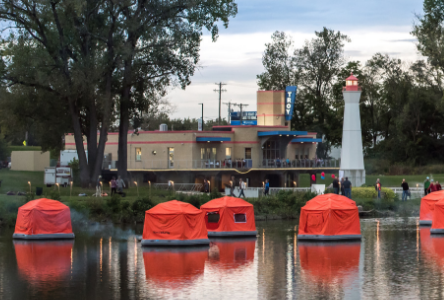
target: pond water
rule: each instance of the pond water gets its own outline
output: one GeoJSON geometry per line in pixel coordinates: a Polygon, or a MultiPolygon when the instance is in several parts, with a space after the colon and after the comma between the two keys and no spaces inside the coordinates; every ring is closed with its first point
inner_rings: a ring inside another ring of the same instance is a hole
{"type": "Polygon", "coordinates": [[[19,242],[11,240],[12,230],[0,230],[0,299],[192,299],[361,299],[383,299],[396,298],[411,299],[444,298],[444,238],[430,236],[430,228],[417,226],[417,218],[361,219],[362,241],[351,243],[303,243],[296,240],[296,221],[257,222],[259,236],[255,239],[213,240],[210,247],[202,248],[172,249],[142,248],[135,235],[141,234],[142,228],[127,228],[99,224],[75,228],[76,241],[42,242],[19,242]]]}

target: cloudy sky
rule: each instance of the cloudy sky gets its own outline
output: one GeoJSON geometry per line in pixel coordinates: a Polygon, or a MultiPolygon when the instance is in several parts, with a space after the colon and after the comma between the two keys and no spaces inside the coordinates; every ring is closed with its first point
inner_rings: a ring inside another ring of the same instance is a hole
{"type": "MultiPolygon", "coordinates": [[[[230,23],[227,29],[221,28],[217,42],[213,43],[207,33],[203,38],[201,46],[201,67],[192,78],[192,84],[184,90],[177,88],[171,89],[166,99],[176,107],[172,117],[181,118],[186,117],[199,118],[202,111],[198,103],[204,102],[204,119],[218,117],[218,94],[213,91],[216,87],[215,83],[221,81],[228,84],[224,87],[227,91],[222,94],[222,102],[249,103],[248,110],[256,110],[256,75],[264,71],[261,60],[265,48],[264,44],[271,41],[271,35],[275,30],[284,31],[293,38],[295,48],[300,48],[305,41],[314,37],[314,31],[320,31],[324,26],[346,34],[352,39],[345,47],[345,53],[348,60],[359,60],[364,62],[377,52],[386,53],[406,61],[413,61],[421,58],[416,49],[414,37],[410,34],[417,14],[422,14],[422,0],[312,0],[237,0],[238,14],[230,23]]],[[[222,105],[222,117],[227,118],[227,106],[222,105]]]]}

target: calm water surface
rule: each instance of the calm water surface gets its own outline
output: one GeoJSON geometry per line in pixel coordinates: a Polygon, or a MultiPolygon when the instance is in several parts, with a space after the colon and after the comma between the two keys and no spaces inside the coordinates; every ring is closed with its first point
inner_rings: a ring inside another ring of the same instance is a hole
{"type": "Polygon", "coordinates": [[[213,240],[209,248],[157,249],[142,248],[135,238],[135,234],[141,234],[142,228],[119,228],[111,225],[75,226],[76,238],[74,242],[12,242],[10,230],[0,231],[0,299],[178,299],[361,299],[444,299],[444,237],[431,237],[429,227],[418,227],[416,218],[361,219],[363,241],[356,243],[303,243],[296,240],[296,221],[257,222],[259,234],[258,239],[213,240]]]}

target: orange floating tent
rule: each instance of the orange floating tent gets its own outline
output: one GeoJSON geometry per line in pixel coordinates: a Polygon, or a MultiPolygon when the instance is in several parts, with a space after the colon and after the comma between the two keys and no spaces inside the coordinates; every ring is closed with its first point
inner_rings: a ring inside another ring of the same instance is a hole
{"type": "Polygon", "coordinates": [[[190,245],[208,245],[209,241],[205,224],[205,216],[204,212],[196,208],[190,204],[175,200],[171,200],[157,205],[145,213],[145,219],[142,240],[142,246],[167,246],[190,245]]]}
{"type": "Polygon", "coordinates": [[[304,275],[307,275],[310,280],[318,284],[325,285],[344,281],[348,278],[355,278],[359,273],[360,250],[361,246],[359,241],[349,242],[330,242],[326,243],[318,242],[302,242],[298,243],[298,248],[301,267],[304,271],[304,275]]]}
{"type": "Polygon", "coordinates": [[[254,210],[253,205],[242,199],[233,197],[226,196],[224,197],[212,200],[201,206],[201,210],[205,213],[205,221],[209,237],[226,236],[256,236],[257,234],[255,223],[254,210]]]}
{"type": "Polygon", "coordinates": [[[70,211],[69,207],[58,201],[43,198],[36,200],[30,201],[19,208],[13,238],[18,239],[27,239],[31,240],[42,239],[65,239],[74,238],[74,234],[72,230],[70,211]]]}
{"type": "Polygon", "coordinates": [[[208,246],[202,246],[198,247],[166,248],[143,248],[143,257],[146,277],[147,281],[150,281],[162,288],[175,289],[179,288],[194,281],[204,274],[205,262],[208,257],[208,246]]]}
{"type": "Polygon", "coordinates": [[[435,204],[439,201],[443,199],[444,199],[444,190],[440,190],[442,191],[436,191],[429,194],[425,196],[421,199],[419,224],[422,225],[432,225],[433,215],[435,204]]]}
{"type": "Polygon", "coordinates": [[[430,230],[431,234],[444,234],[444,199],[435,203],[433,211],[432,226],[430,230]]]}
{"type": "Polygon", "coordinates": [[[256,244],[256,237],[245,237],[247,238],[226,239],[228,238],[212,239],[209,251],[209,266],[214,267],[219,271],[226,273],[236,270],[237,268],[244,267],[254,262],[254,255],[256,244]]]}
{"type": "Polygon", "coordinates": [[[326,194],[318,196],[307,202],[305,206],[301,208],[298,239],[317,240],[332,240],[355,239],[361,239],[360,222],[358,208],[355,202],[344,196],[333,194],[326,194]]]}
{"type": "Polygon", "coordinates": [[[18,241],[14,241],[14,245],[19,274],[30,283],[36,285],[45,281],[45,285],[61,281],[70,276],[72,252],[74,241],[18,241]]]}

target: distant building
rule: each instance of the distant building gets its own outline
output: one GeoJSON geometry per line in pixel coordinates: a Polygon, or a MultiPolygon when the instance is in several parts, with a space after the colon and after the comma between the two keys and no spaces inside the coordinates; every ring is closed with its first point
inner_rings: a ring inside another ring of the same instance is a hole
{"type": "MultiPolygon", "coordinates": [[[[233,181],[236,186],[241,177],[250,186],[261,187],[265,179],[269,179],[271,187],[297,187],[300,173],[318,174],[324,171],[339,171],[339,164],[335,161],[316,160],[316,148],[321,139],[316,139],[316,133],[302,130],[292,131],[290,121],[297,87],[288,87],[286,91],[257,91],[257,112],[232,113],[231,125],[216,126],[210,131],[168,131],[163,125],[159,131],[145,131],[134,134],[128,131],[128,171],[146,181],[165,183],[172,181],[179,183],[202,183],[204,179],[210,180],[212,188],[216,187],[221,190],[233,181]]],[[[118,146],[118,133],[109,133],[105,149],[109,162],[104,164],[104,169],[115,172],[118,146]]],[[[65,137],[65,149],[75,149],[74,137],[70,134],[65,137]]]]}

